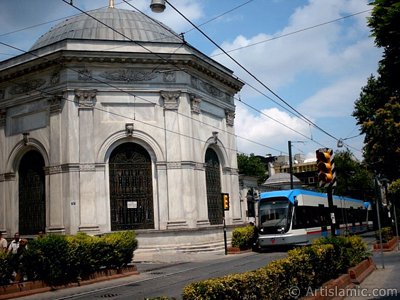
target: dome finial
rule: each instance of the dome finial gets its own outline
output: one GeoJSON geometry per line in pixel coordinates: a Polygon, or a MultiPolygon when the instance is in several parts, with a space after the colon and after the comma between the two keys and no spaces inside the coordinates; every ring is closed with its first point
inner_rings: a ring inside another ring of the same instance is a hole
{"type": "Polygon", "coordinates": [[[109,0],[109,8],[114,8],[114,0],[109,0]]]}

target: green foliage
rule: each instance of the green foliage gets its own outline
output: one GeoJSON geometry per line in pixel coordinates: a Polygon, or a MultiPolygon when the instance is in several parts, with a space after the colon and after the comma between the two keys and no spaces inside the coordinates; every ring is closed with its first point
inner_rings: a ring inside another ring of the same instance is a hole
{"type": "MultiPolygon", "coordinates": [[[[134,250],[137,249],[137,245],[138,245],[135,232],[131,231],[125,231],[121,232],[117,232],[105,235],[102,238],[104,242],[108,247],[107,251],[103,251],[103,255],[113,253],[113,256],[108,258],[104,260],[104,265],[108,267],[113,267],[119,268],[125,266],[132,261],[132,255],[134,250]]],[[[105,245],[103,245],[102,249],[106,249],[105,245]]]]}
{"type": "Polygon", "coordinates": [[[398,179],[394,181],[389,185],[388,190],[389,195],[393,198],[400,198],[400,179],[398,179]]]}
{"type": "Polygon", "coordinates": [[[373,174],[366,169],[361,163],[357,161],[352,153],[348,150],[344,151],[339,151],[335,153],[335,165],[337,181],[337,186],[334,193],[338,195],[352,197],[358,199],[363,199],[365,192],[369,192],[369,194],[373,195],[374,183],[373,174]]]}
{"type": "Polygon", "coordinates": [[[258,178],[258,183],[262,183],[266,180],[267,176],[266,174],[267,172],[265,165],[263,164],[261,160],[252,153],[248,156],[245,154],[239,154],[237,155],[239,174],[242,174],[248,176],[253,176],[258,178]]]}
{"type": "Polygon", "coordinates": [[[380,235],[382,238],[382,242],[385,243],[389,242],[394,236],[393,232],[391,227],[385,227],[380,230],[381,231],[377,230],[375,233],[375,237],[378,242],[380,242],[380,235]],[[381,236],[380,234],[381,232],[381,236]]]}
{"type": "Polygon", "coordinates": [[[13,267],[12,267],[10,254],[7,254],[7,252],[0,251],[0,285],[4,285],[9,283],[12,278],[13,267]]]}
{"type": "MultiPolygon", "coordinates": [[[[131,262],[134,250],[137,248],[136,234],[132,231],[127,231],[108,234],[100,237],[94,236],[89,236],[83,233],[79,233],[75,236],[51,235],[47,235],[40,239],[36,239],[31,241],[28,248],[19,262],[25,267],[21,271],[31,280],[34,279],[44,280],[47,284],[54,286],[76,281],[82,278],[86,278],[95,272],[103,269],[120,268],[131,262]]],[[[4,266],[5,270],[8,262],[12,265],[14,257],[9,256],[5,258],[4,266]]]]}
{"type": "Polygon", "coordinates": [[[32,240],[29,245],[26,255],[25,254],[23,264],[26,269],[35,270],[36,276],[48,284],[54,286],[63,284],[71,281],[78,276],[76,273],[78,269],[73,258],[68,241],[65,236],[59,235],[48,235],[40,239],[32,240]]]}
{"type": "Polygon", "coordinates": [[[368,22],[375,40],[376,45],[383,48],[384,54],[382,59],[379,63],[378,73],[378,77],[370,76],[366,85],[362,89],[359,99],[355,103],[355,108],[353,115],[357,120],[357,124],[361,126],[361,132],[365,134],[364,159],[378,173],[391,180],[396,179],[400,177],[400,169],[394,166],[400,166],[400,105],[399,101],[400,97],[400,83],[398,79],[400,76],[400,29],[397,22],[400,18],[400,0],[376,0],[370,4],[374,6],[368,22]]]}
{"type": "Polygon", "coordinates": [[[243,227],[235,228],[232,233],[232,247],[237,247],[241,249],[248,249],[252,248],[253,238],[255,234],[256,227],[251,225],[250,225],[243,227]]]}
{"type": "Polygon", "coordinates": [[[318,240],[311,246],[296,248],[288,252],[287,257],[271,262],[266,266],[251,272],[247,272],[239,274],[234,274],[222,277],[192,283],[186,286],[183,290],[183,300],[196,299],[291,299],[289,287],[298,286],[301,296],[305,295],[310,288],[317,288],[327,281],[336,277],[345,271],[350,267],[355,265],[370,255],[365,244],[359,236],[352,236],[350,237],[322,238],[318,240]]]}

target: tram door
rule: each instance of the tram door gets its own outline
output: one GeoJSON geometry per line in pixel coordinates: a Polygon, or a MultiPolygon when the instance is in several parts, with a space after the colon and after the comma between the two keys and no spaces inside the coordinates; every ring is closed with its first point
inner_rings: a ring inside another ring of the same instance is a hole
{"type": "Polygon", "coordinates": [[[149,153],[140,145],[134,143],[126,143],[117,147],[111,154],[109,162],[110,198],[111,222],[111,231],[133,229],[154,229],[153,196],[151,160],[149,153]]]}
{"type": "Polygon", "coordinates": [[[31,150],[22,157],[18,171],[19,181],[19,233],[22,235],[31,235],[36,234],[40,231],[44,231],[46,226],[45,188],[45,184],[44,161],[42,156],[38,151],[31,150]]]}
{"type": "Polygon", "coordinates": [[[211,225],[222,224],[223,222],[223,208],[221,196],[221,182],[220,165],[218,157],[216,153],[213,149],[210,148],[206,150],[205,161],[206,185],[207,193],[208,217],[211,225]]]}

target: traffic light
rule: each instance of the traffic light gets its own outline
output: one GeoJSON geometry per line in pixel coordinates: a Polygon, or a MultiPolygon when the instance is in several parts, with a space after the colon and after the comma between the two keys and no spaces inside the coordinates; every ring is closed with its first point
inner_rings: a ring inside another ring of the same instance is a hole
{"type": "Polygon", "coordinates": [[[227,193],[222,193],[223,207],[224,210],[227,211],[229,210],[230,203],[229,202],[229,194],[227,193]]]}
{"type": "Polygon", "coordinates": [[[330,183],[333,181],[333,177],[331,161],[331,157],[333,153],[333,151],[325,148],[326,149],[319,149],[316,151],[317,163],[317,167],[319,172],[318,175],[319,181],[325,183],[330,183]]]}

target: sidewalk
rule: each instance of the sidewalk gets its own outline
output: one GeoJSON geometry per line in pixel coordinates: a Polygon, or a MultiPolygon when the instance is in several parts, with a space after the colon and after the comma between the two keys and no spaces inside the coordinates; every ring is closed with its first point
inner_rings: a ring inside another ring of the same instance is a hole
{"type": "Polygon", "coordinates": [[[373,272],[359,285],[355,289],[351,291],[351,296],[344,298],[347,299],[364,299],[400,299],[400,251],[398,251],[397,247],[392,252],[383,252],[383,266],[382,263],[382,256],[381,252],[373,252],[373,259],[376,265],[377,269],[373,272]]]}

